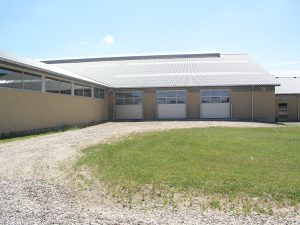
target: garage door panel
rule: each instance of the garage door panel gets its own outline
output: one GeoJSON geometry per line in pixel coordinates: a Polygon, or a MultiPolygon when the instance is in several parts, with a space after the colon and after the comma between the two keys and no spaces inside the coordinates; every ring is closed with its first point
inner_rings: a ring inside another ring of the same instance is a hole
{"type": "Polygon", "coordinates": [[[157,109],[157,118],[160,119],[186,119],[186,90],[160,90],[158,91],[157,92],[157,104],[158,102],[157,109]]]}
{"type": "Polygon", "coordinates": [[[185,119],[186,117],[186,104],[158,104],[158,119],[185,119]]]}
{"type": "Polygon", "coordinates": [[[129,120],[139,120],[143,119],[143,108],[141,104],[139,105],[115,105],[115,118],[118,120],[126,119],[129,120]]]}
{"type": "Polygon", "coordinates": [[[200,106],[201,118],[206,119],[229,119],[230,117],[230,103],[202,103],[200,106]]]}

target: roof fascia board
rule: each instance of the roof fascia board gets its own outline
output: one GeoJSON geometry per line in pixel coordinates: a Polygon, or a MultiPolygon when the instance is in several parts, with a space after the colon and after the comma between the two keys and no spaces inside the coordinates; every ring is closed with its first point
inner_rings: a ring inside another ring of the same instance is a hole
{"type": "Polygon", "coordinates": [[[232,85],[206,85],[188,86],[156,86],[138,87],[133,87],[135,86],[129,87],[122,87],[114,86],[110,88],[115,89],[139,89],[156,88],[203,88],[201,87],[206,88],[212,87],[210,88],[223,87],[255,87],[268,86],[272,87],[273,86],[280,86],[280,84],[257,84],[253,85],[247,84],[234,85],[230,84],[232,85]]]}
{"type": "Polygon", "coordinates": [[[174,59],[179,58],[197,58],[216,57],[220,57],[221,53],[202,53],[198,54],[194,53],[189,53],[191,54],[165,54],[159,55],[161,54],[151,55],[146,55],[126,56],[121,56],[101,57],[96,57],[82,58],[62,59],[44,60],[40,61],[48,64],[69,63],[89,62],[106,61],[114,61],[131,60],[135,60],[156,59],[161,59],[170,58],[174,59]]]}

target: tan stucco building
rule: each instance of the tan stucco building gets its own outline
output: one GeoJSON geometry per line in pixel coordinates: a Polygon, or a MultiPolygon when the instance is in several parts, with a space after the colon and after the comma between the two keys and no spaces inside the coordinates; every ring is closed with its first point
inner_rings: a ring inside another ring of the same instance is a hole
{"type": "Polygon", "coordinates": [[[0,52],[0,134],[14,134],[20,132],[37,131],[64,126],[98,123],[105,121],[134,120],[241,120],[275,122],[277,115],[277,107],[278,101],[275,97],[275,87],[280,84],[275,77],[271,75],[246,54],[221,54],[217,53],[201,54],[181,54],[107,57],[49,60],[41,62],[21,57],[5,52],[0,52]]]}
{"type": "Polygon", "coordinates": [[[81,125],[97,123],[107,120],[105,91],[106,87],[105,85],[82,76],[32,60],[4,52],[0,52],[0,136],[20,134],[24,132],[38,132],[46,130],[76,125],[81,125]]]}
{"type": "Polygon", "coordinates": [[[276,98],[276,119],[279,121],[288,121],[293,122],[300,121],[300,77],[288,77],[284,76],[286,77],[277,77],[277,79],[281,86],[277,86],[275,90],[276,98]]]}

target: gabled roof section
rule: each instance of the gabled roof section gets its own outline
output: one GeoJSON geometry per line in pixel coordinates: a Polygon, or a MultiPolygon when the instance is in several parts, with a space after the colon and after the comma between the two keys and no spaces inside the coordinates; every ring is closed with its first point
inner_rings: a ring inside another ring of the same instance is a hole
{"type": "Polygon", "coordinates": [[[256,62],[248,54],[231,54],[209,53],[201,54],[190,53],[186,54],[172,54],[132,56],[103,57],[63,59],[49,60],[42,61],[57,66],[97,81],[106,83],[115,88],[136,88],[159,87],[181,87],[214,86],[241,86],[264,85],[278,85],[278,81],[256,62]]]}
{"type": "Polygon", "coordinates": [[[87,77],[85,77],[74,72],[69,71],[54,65],[49,65],[45,63],[25,57],[19,56],[12,53],[7,52],[0,50],[0,62],[6,63],[10,64],[15,65],[29,69],[38,70],[36,71],[47,73],[45,74],[53,75],[65,78],[67,79],[76,80],[80,82],[85,82],[93,84],[95,84],[103,86],[107,86],[107,85],[99,81],[97,81],[87,77]]]}
{"type": "Polygon", "coordinates": [[[289,77],[283,76],[285,77],[277,77],[277,81],[281,84],[279,85],[281,86],[275,87],[275,94],[300,94],[300,77],[289,77]]]}

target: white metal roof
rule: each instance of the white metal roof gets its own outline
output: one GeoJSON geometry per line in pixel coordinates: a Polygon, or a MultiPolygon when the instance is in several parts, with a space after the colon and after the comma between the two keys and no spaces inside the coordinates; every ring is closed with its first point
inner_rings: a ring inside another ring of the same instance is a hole
{"type": "Polygon", "coordinates": [[[275,87],[275,94],[300,94],[300,77],[288,77],[284,76],[286,77],[277,77],[277,79],[281,86],[275,87]]]}
{"type": "Polygon", "coordinates": [[[49,65],[45,63],[25,57],[18,56],[18,55],[0,50],[0,62],[8,63],[21,66],[26,68],[33,69],[50,74],[59,76],[64,77],[68,79],[74,79],[78,81],[101,85],[104,86],[108,86],[101,81],[97,81],[92,79],[64,69],[56,66],[54,65],[49,65]]]}
{"type": "Polygon", "coordinates": [[[49,63],[97,81],[109,84],[111,87],[120,88],[136,88],[159,87],[174,87],[197,86],[232,86],[265,85],[278,85],[277,80],[249,56],[246,54],[228,54],[212,53],[198,54],[191,53],[187,54],[181,54],[132,56],[104,57],[63,59],[59,60],[48,60],[43,62],[49,63]]]}

